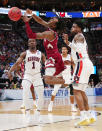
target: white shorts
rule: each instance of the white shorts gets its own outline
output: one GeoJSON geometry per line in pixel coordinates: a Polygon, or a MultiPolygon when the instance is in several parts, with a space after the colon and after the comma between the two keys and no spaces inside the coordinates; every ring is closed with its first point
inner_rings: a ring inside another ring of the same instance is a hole
{"type": "MultiPolygon", "coordinates": [[[[45,71],[45,75],[49,76],[53,76],[56,71],[57,70],[53,67],[48,67],[50,68],[46,68],[45,71]]],[[[63,75],[61,73],[56,76],[57,77],[61,77],[63,75]]]]}
{"type": "Polygon", "coordinates": [[[86,87],[87,88],[90,75],[94,73],[94,68],[92,63],[89,59],[85,59],[81,61],[76,64],[75,69],[74,71],[72,81],[76,84],[72,86],[74,87],[72,88],[79,90],[85,91],[86,87]]]}
{"type": "Polygon", "coordinates": [[[33,87],[42,86],[43,86],[43,82],[41,76],[41,74],[40,73],[35,75],[25,74],[22,82],[22,84],[24,80],[26,80],[32,84],[35,86],[33,87]]]}
{"type": "Polygon", "coordinates": [[[63,79],[65,80],[65,84],[71,84],[72,80],[71,79],[71,73],[67,74],[62,72],[63,79]]]}

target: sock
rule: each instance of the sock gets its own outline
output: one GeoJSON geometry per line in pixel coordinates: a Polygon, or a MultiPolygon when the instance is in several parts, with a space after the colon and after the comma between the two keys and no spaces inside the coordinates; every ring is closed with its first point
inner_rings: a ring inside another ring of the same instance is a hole
{"type": "Polygon", "coordinates": [[[87,110],[89,111],[86,111],[86,114],[89,119],[94,117],[94,115],[91,110],[87,110]]]}
{"type": "Polygon", "coordinates": [[[74,108],[74,104],[71,104],[71,107],[74,108]]]}
{"type": "Polygon", "coordinates": [[[50,104],[53,105],[53,101],[50,101],[50,104]]]}
{"type": "Polygon", "coordinates": [[[82,120],[87,119],[86,112],[87,111],[82,110],[84,111],[80,111],[80,119],[82,120]]]}

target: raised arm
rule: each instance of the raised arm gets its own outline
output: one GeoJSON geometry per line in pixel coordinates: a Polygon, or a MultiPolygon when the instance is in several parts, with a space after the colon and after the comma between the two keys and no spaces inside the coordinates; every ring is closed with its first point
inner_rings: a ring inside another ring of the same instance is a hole
{"type": "MultiPolygon", "coordinates": [[[[53,31],[46,31],[41,33],[37,33],[33,32],[28,22],[25,21],[26,29],[26,31],[28,38],[35,39],[44,39],[45,38],[51,41],[52,40],[56,37],[55,36],[53,31]]],[[[26,18],[25,17],[25,19],[26,19],[26,18]]]]}
{"type": "Polygon", "coordinates": [[[10,69],[8,73],[8,76],[10,80],[12,79],[12,75],[11,72],[15,71],[21,63],[22,63],[26,56],[26,52],[22,52],[24,53],[21,53],[20,57],[18,58],[16,62],[10,69]]]}
{"type": "Polygon", "coordinates": [[[38,16],[34,14],[32,14],[32,10],[28,9],[26,11],[27,14],[31,14],[34,20],[38,23],[46,27],[48,27],[48,22],[45,21],[38,16]]]}
{"type": "MultiPolygon", "coordinates": [[[[63,34],[63,37],[64,41],[66,44],[67,45],[71,48],[78,52],[80,52],[82,48],[82,44],[84,44],[84,36],[79,33],[76,35],[75,34],[74,41],[73,43],[72,43],[68,41],[68,35],[67,34],[63,34]],[[81,48],[79,48],[80,45],[81,48]],[[78,48],[77,46],[78,43],[78,48]]],[[[84,48],[84,47],[83,46],[83,48],[84,48]]]]}

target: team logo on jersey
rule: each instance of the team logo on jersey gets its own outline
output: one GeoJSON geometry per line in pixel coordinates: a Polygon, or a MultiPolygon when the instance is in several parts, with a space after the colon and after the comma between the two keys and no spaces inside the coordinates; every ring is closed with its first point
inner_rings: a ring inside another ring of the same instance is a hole
{"type": "Polygon", "coordinates": [[[39,63],[40,59],[39,57],[31,56],[32,57],[28,57],[28,62],[31,61],[38,61],[39,63]]]}
{"type": "Polygon", "coordinates": [[[53,46],[50,44],[47,45],[48,49],[51,48],[53,49],[53,46]]]}

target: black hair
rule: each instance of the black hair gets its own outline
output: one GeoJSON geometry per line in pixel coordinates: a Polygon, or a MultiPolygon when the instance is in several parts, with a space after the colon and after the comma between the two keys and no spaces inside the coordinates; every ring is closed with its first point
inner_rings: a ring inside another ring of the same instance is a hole
{"type": "Polygon", "coordinates": [[[76,20],[76,22],[75,20],[73,24],[77,24],[78,27],[81,28],[82,31],[84,28],[84,26],[82,22],[78,20],[76,20]]]}
{"type": "Polygon", "coordinates": [[[57,21],[56,24],[55,30],[59,32],[60,33],[64,32],[66,27],[66,24],[64,20],[62,19],[58,19],[58,23],[57,21]]]}
{"type": "Polygon", "coordinates": [[[67,48],[68,51],[69,49],[67,45],[62,45],[62,49],[63,47],[67,48]]]}

